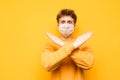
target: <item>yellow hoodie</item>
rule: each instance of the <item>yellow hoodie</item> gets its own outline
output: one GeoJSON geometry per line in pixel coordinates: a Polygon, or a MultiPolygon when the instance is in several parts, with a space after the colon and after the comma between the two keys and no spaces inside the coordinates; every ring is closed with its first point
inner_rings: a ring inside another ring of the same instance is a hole
{"type": "Polygon", "coordinates": [[[48,42],[43,51],[41,57],[41,62],[43,66],[44,66],[46,70],[51,72],[51,79],[49,80],[84,80],[84,74],[83,70],[86,69],[90,69],[92,67],[94,60],[94,55],[92,54],[92,50],[89,48],[91,47],[89,47],[84,44],[78,48],[76,49],[74,49],[72,42],[73,42],[73,38],[72,40],[66,41],[65,45],[61,47],[52,42],[48,42]]]}

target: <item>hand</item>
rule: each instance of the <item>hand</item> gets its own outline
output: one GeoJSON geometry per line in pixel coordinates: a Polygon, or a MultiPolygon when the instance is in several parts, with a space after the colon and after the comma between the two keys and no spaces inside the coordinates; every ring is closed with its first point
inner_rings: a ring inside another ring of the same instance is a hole
{"type": "Polygon", "coordinates": [[[74,48],[78,48],[80,46],[87,40],[92,36],[92,32],[88,32],[88,33],[81,35],[83,36],[78,36],[76,40],[73,42],[74,48]]]}
{"type": "Polygon", "coordinates": [[[46,31],[46,35],[56,44],[60,46],[63,46],[64,44],[64,42],[62,40],[55,36],[47,32],[46,31]]]}

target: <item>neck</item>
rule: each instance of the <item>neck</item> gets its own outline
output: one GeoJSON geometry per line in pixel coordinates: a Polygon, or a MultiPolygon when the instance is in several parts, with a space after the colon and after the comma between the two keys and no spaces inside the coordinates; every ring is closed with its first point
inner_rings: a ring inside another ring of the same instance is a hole
{"type": "Polygon", "coordinates": [[[72,38],[72,36],[64,37],[66,36],[61,36],[61,39],[64,40],[71,40],[72,38]]]}

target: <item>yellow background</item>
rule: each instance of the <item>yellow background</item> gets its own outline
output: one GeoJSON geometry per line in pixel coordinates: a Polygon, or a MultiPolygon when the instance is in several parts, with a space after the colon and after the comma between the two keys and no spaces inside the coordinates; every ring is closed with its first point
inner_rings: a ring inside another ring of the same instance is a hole
{"type": "Polygon", "coordinates": [[[120,80],[120,1],[118,0],[1,0],[0,3],[0,80],[49,80],[49,74],[42,66],[40,62],[40,56],[44,45],[48,39],[45,34],[46,30],[47,31],[57,36],[59,36],[56,25],[56,14],[63,8],[67,8],[74,9],[78,17],[76,32],[74,35],[75,36],[91,31],[94,33],[92,37],[88,42],[94,50],[95,60],[93,68],[91,70],[85,71],[86,79],[89,80],[120,80]]]}

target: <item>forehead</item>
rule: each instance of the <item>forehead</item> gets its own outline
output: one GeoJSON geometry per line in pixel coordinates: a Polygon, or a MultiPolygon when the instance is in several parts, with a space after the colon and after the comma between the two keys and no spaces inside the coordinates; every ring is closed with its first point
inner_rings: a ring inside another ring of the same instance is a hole
{"type": "Polygon", "coordinates": [[[63,16],[58,20],[60,21],[64,21],[62,20],[67,21],[73,21],[73,18],[70,16],[63,16]]]}

